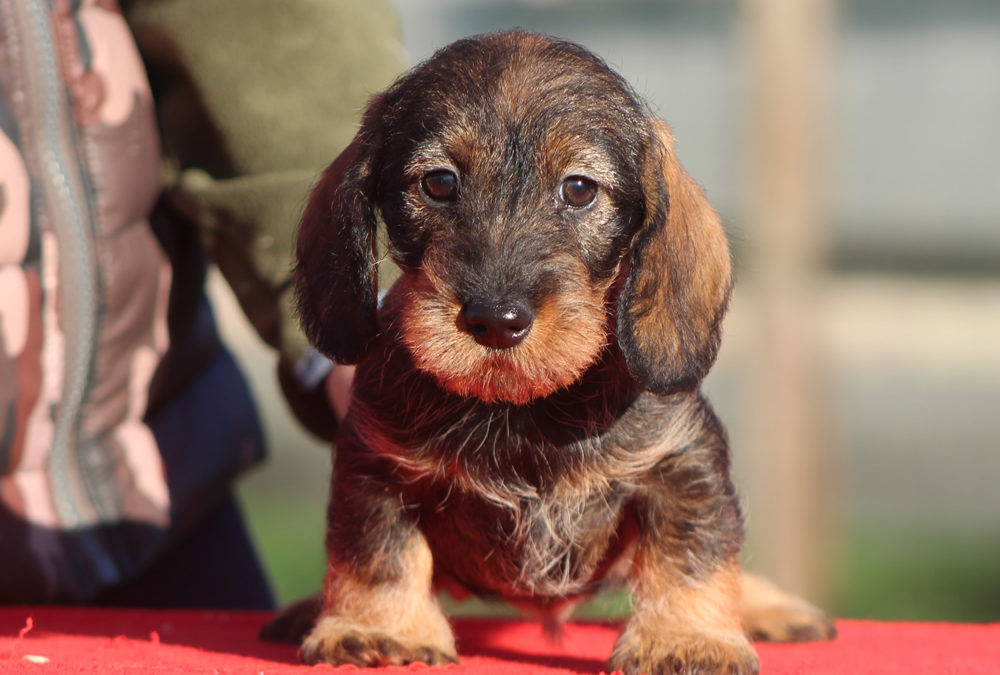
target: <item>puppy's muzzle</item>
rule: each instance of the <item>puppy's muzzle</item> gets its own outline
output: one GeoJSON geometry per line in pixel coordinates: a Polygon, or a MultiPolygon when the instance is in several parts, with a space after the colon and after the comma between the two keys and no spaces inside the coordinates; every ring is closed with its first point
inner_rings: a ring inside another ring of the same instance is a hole
{"type": "Polygon", "coordinates": [[[530,331],[534,318],[534,311],[522,302],[514,301],[491,302],[487,301],[471,301],[462,307],[459,324],[461,329],[471,335],[479,345],[494,349],[510,349],[521,343],[530,331]]]}

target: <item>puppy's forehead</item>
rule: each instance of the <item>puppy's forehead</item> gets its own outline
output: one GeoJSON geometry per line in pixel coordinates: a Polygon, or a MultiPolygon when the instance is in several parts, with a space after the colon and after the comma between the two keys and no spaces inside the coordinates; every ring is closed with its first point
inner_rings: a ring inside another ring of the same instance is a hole
{"type": "Polygon", "coordinates": [[[397,141],[416,153],[411,163],[421,164],[445,157],[458,161],[484,157],[484,153],[502,154],[514,138],[525,144],[545,147],[523,147],[524,152],[544,150],[552,165],[581,165],[576,168],[598,170],[607,163],[633,159],[622,156],[634,151],[647,124],[644,107],[625,82],[596,56],[577,45],[530,33],[510,32],[462,40],[444,48],[397,83],[387,94],[387,120],[394,129],[397,141]]]}

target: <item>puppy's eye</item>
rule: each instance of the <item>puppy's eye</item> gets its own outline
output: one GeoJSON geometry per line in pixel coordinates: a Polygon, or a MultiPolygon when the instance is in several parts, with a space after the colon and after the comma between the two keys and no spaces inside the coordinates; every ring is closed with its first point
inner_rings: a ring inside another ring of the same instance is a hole
{"type": "Polygon", "coordinates": [[[562,202],[570,207],[581,208],[587,206],[595,200],[598,189],[596,182],[584,176],[569,176],[562,181],[559,191],[559,197],[562,202]]]}
{"type": "Polygon", "coordinates": [[[421,181],[421,185],[424,192],[430,199],[440,202],[447,202],[454,201],[458,194],[458,179],[455,173],[446,169],[439,169],[428,173],[423,176],[421,181]]]}

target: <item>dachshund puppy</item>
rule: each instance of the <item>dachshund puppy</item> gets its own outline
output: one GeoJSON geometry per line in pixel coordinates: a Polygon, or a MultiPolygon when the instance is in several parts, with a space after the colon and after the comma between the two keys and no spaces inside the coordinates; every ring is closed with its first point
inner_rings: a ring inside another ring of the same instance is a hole
{"type": "Polygon", "coordinates": [[[356,138],[322,175],[303,216],[297,249],[296,290],[303,324],[313,344],[340,363],[358,363],[350,408],[338,433],[327,533],[328,564],[319,616],[301,647],[304,661],[372,665],[454,662],[455,640],[432,589],[445,582],[559,617],[610,579],[628,579],[634,591],[634,611],[615,646],[607,667],[631,673],[756,673],[759,664],[747,637],[814,638],[830,636],[831,622],[807,604],[742,573],[738,557],[744,532],[723,429],[698,387],[715,358],[732,281],[726,235],[702,192],[676,159],[670,131],[598,57],[571,43],[517,30],[462,40],[441,50],[371,102],[356,138]],[[384,220],[389,253],[403,273],[381,304],[377,303],[376,226],[384,220]]]}

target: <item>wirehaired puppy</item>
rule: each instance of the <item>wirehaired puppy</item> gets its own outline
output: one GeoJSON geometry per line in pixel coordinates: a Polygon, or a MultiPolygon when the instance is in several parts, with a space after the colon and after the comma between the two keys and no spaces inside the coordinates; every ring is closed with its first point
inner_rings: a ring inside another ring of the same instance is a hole
{"type": "Polygon", "coordinates": [[[557,618],[611,578],[631,582],[635,608],[610,657],[609,668],[632,673],[755,673],[759,665],[748,638],[801,639],[828,637],[833,626],[819,611],[742,572],[738,558],[744,532],[723,429],[698,387],[715,358],[731,285],[729,250],[720,220],[675,155],[670,131],[600,59],[577,45],[519,30],[461,40],[441,50],[371,101],[356,138],[320,179],[303,216],[297,249],[296,290],[304,326],[313,344],[341,363],[358,363],[351,405],[338,433],[327,533],[328,564],[319,616],[301,647],[304,661],[372,665],[455,661],[454,638],[432,589],[449,582],[486,597],[501,598],[557,618]],[[389,253],[403,273],[380,306],[377,302],[376,224],[384,220],[389,253]]]}

